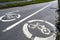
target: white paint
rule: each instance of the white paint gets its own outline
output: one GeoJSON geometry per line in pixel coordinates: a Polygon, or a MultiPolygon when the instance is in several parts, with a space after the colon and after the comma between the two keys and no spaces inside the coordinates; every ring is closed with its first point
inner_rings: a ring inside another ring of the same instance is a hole
{"type": "MultiPolygon", "coordinates": [[[[50,34],[50,30],[48,28],[45,27],[45,25],[41,25],[40,23],[36,23],[36,24],[31,24],[27,26],[32,29],[38,28],[43,34],[49,35],[50,34]],[[46,32],[47,30],[48,32],[46,32]],[[30,26],[30,25],[32,25],[30,26]],[[33,26],[31,27],[31,26],[33,26]],[[45,31],[45,32],[44,32],[45,31]],[[45,32],[46,32],[46,33],[45,32]]],[[[35,22],[36,20],[31,20],[30,22],[27,23],[35,22]]],[[[39,20],[40,22],[43,22],[44,20],[39,20]]],[[[37,21],[38,21],[38,20],[37,21]]]]}
{"type": "Polygon", "coordinates": [[[48,24],[54,28],[56,29],[55,25],[54,25],[51,23],[47,21],[41,20],[32,20],[28,21],[29,23],[33,22],[38,21],[44,22],[48,24]]]}
{"type": "Polygon", "coordinates": [[[54,25],[51,23],[47,21],[44,22],[46,23],[53,27],[56,32],[56,28],[55,25],[54,25]]]}
{"type": "Polygon", "coordinates": [[[44,20],[31,20],[27,22],[29,22],[29,23],[33,22],[38,21],[44,22],[44,20]]]}
{"type": "Polygon", "coordinates": [[[52,4],[50,4],[46,6],[37,11],[30,15],[19,21],[10,26],[3,30],[1,31],[4,32],[5,32],[13,28],[13,27],[17,27],[15,26],[17,25],[29,18],[40,12],[51,5],[52,4]]]}
{"type": "Polygon", "coordinates": [[[41,26],[43,28],[38,27],[39,31],[40,29],[42,33],[46,35],[49,35],[50,34],[50,30],[49,29],[45,27],[45,25],[41,26]],[[48,30],[48,32],[46,33],[43,32],[46,31],[48,30]]]}
{"type": "Polygon", "coordinates": [[[4,17],[6,16],[4,15],[0,17],[0,19],[1,21],[3,17],[4,17]]]}
{"type": "MultiPolygon", "coordinates": [[[[6,20],[1,19],[6,16],[4,15],[0,17],[0,19],[2,22],[6,22],[15,20],[16,19],[6,20]]],[[[9,14],[11,13],[18,12],[21,10],[17,10],[16,11],[5,13],[6,14],[10,13],[9,14]]],[[[17,18],[20,18],[22,16],[20,15],[19,14],[17,18]]]]}
{"type": "MultiPolygon", "coordinates": [[[[32,38],[33,34],[30,33],[28,29],[28,24],[26,22],[23,27],[23,31],[27,38],[32,38]]],[[[34,40],[48,40],[52,38],[52,40],[55,40],[56,39],[56,35],[57,34],[53,33],[54,34],[46,38],[42,38],[35,36],[34,40]]],[[[48,24],[54,28],[56,27],[54,26],[53,25],[53,24],[47,21],[41,20],[31,20],[27,22],[29,23],[38,21],[47,23],[48,24]]],[[[45,26],[43,26],[44,28],[45,30],[45,26]]],[[[51,31],[49,30],[48,28],[49,32],[51,31]]],[[[47,33],[45,34],[50,34],[48,33],[47,33]]],[[[55,30],[56,30],[56,29],[55,28],[55,30]]]]}
{"type": "Polygon", "coordinates": [[[3,20],[0,21],[4,22],[8,22],[16,20],[17,19],[6,20],[1,19],[3,20]]]}
{"type": "Polygon", "coordinates": [[[46,29],[42,29],[41,32],[46,35],[48,35],[52,32],[47,28],[46,29]],[[47,31],[48,29],[48,32],[46,33],[42,31],[47,31]]]}
{"type": "Polygon", "coordinates": [[[56,38],[56,34],[53,34],[52,36],[45,38],[35,37],[34,40],[55,40],[56,38]]]}
{"type": "Polygon", "coordinates": [[[48,40],[45,38],[35,37],[34,40],[48,40]]]}
{"type": "Polygon", "coordinates": [[[31,38],[32,36],[32,35],[28,30],[27,24],[28,25],[27,23],[26,23],[23,28],[23,31],[27,38],[31,38]]]}
{"type": "Polygon", "coordinates": [[[27,22],[29,22],[29,23],[33,22],[38,21],[44,22],[53,27],[56,32],[56,28],[55,25],[54,25],[51,23],[47,21],[41,20],[31,20],[27,22]]]}
{"type": "Polygon", "coordinates": [[[19,13],[17,18],[20,18],[21,16],[19,13]]]}
{"type": "Polygon", "coordinates": [[[33,29],[37,28],[36,27],[36,25],[32,24],[31,24],[27,26],[30,28],[33,29]],[[33,27],[29,26],[31,25],[35,25],[33,27]]]}
{"type": "MultiPolygon", "coordinates": [[[[0,17],[0,20],[3,22],[8,22],[16,20],[16,19],[4,20],[3,18],[6,16],[4,15],[0,17]]],[[[22,16],[19,14],[18,13],[17,18],[20,18],[22,16]]]]}
{"type": "Polygon", "coordinates": [[[50,26],[54,27],[56,26],[51,23],[47,21],[44,22],[50,25],[50,26]]]}

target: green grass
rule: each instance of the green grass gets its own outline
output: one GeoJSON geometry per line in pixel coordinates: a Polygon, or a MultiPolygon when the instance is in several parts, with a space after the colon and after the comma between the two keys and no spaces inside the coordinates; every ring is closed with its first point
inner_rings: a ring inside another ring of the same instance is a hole
{"type": "Polygon", "coordinates": [[[10,2],[15,1],[17,0],[0,0],[0,2],[10,2]]]}
{"type": "Polygon", "coordinates": [[[45,2],[54,1],[52,0],[32,0],[34,1],[26,2],[21,2],[14,4],[9,4],[2,6],[0,6],[0,9],[7,8],[13,7],[22,6],[33,4],[45,2]]]}
{"type": "Polygon", "coordinates": [[[58,32],[57,35],[56,40],[60,40],[60,32],[58,32]]]}

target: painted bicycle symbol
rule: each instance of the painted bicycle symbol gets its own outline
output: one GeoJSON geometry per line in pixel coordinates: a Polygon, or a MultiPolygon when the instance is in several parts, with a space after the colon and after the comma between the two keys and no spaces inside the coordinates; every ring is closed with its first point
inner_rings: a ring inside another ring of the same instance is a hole
{"type": "Polygon", "coordinates": [[[28,21],[27,23],[24,24],[24,26],[23,26],[23,32],[25,34],[26,37],[32,40],[48,40],[52,38],[53,40],[55,40],[56,37],[56,34],[55,33],[56,33],[56,28],[55,25],[53,25],[53,24],[47,21],[44,21],[44,20],[30,20],[30,21],[28,21]],[[31,32],[31,31],[29,31],[30,28],[32,30],[38,29],[36,31],[39,30],[40,31],[40,33],[39,32],[37,33],[35,31],[34,32],[33,31],[31,32]],[[40,23],[45,23],[45,24],[49,25],[48,27],[45,25],[40,23]],[[37,35],[34,35],[35,32],[37,34],[39,33],[40,36],[37,35]],[[40,34],[41,32],[42,34],[40,34]],[[50,26],[50,27],[49,26],[50,26]],[[51,29],[52,28],[52,29],[51,29]],[[33,32],[33,33],[32,32],[33,32]]]}
{"type": "Polygon", "coordinates": [[[13,21],[20,18],[22,16],[20,14],[10,13],[6,13],[6,14],[0,17],[0,20],[3,22],[8,22],[13,21]]]}
{"type": "Polygon", "coordinates": [[[46,25],[40,25],[40,23],[35,23],[37,24],[31,24],[27,26],[32,29],[39,28],[37,29],[41,30],[42,33],[48,35],[50,34],[50,30],[49,29],[44,26],[46,25]]]}

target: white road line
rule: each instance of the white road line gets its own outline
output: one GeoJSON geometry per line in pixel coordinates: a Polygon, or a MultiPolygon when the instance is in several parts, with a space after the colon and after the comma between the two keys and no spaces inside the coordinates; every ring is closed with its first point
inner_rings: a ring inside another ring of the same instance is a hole
{"type": "Polygon", "coordinates": [[[4,32],[5,32],[13,28],[13,27],[17,27],[15,26],[17,25],[29,18],[40,12],[51,5],[53,3],[50,3],[50,4],[44,7],[30,15],[19,21],[10,26],[3,30],[1,31],[4,32]]]}

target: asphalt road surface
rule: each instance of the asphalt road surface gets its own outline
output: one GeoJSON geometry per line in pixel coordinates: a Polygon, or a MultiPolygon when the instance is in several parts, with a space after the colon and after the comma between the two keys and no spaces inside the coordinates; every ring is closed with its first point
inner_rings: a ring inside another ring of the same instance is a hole
{"type": "MultiPolygon", "coordinates": [[[[7,13],[8,13],[8,14],[12,12],[13,13],[20,14],[21,16],[21,17],[13,21],[7,22],[3,22],[2,20],[4,19],[0,20],[0,40],[30,40],[30,39],[26,37],[23,31],[23,27],[25,23],[28,23],[28,21],[33,20],[42,20],[47,21],[53,24],[54,26],[56,23],[56,19],[57,21],[56,17],[59,15],[55,12],[57,9],[57,1],[53,1],[53,2],[44,3],[31,5],[26,6],[22,7],[18,7],[6,9],[0,10],[0,18],[7,13]]],[[[35,32],[35,30],[32,31],[32,29],[29,29],[34,35],[35,33],[34,37],[36,35],[39,36],[39,33],[40,32],[35,32]],[[36,34],[38,33],[38,35],[36,34]]],[[[41,33],[40,37],[42,34],[43,36],[41,37],[45,37],[46,35],[45,36],[41,33]]],[[[47,37],[51,35],[52,34],[48,35],[47,37]]],[[[43,22],[42,24],[44,24],[43,22]]],[[[48,25],[47,24],[47,26],[48,26],[48,25]]],[[[50,27],[49,26],[49,28],[50,28],[50,27]]],[[[36,28],[36,30],[37,30],[37,29],[36,28]]]]}

